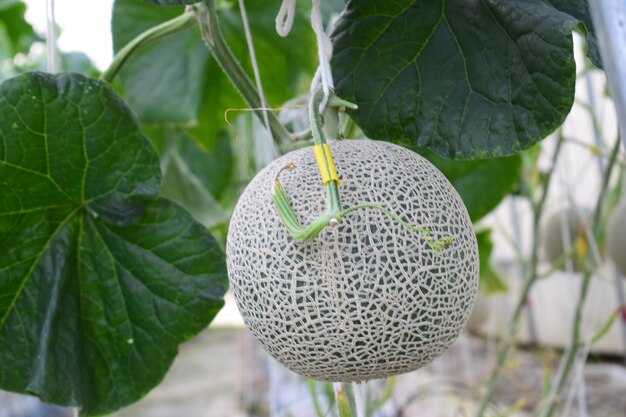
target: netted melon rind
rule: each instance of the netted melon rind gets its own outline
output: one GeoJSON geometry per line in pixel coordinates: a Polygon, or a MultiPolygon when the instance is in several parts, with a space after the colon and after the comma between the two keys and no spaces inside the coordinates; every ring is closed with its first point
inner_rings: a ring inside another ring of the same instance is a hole
{"type": "Polygon", "coordinates": [[[452,245],[438,253],[430,248],[422,236],[402,226],[385,214],[371,209],[359,210],[347,216],[338,227],[325,229],[314,239],[305,243],[294,242],[280,221],[272,199],[273,182],[277,172],[289,162],[294,162],[297,168],[282,173],[280,178],[301,223],[308,224],[324,211],[326,198],[311,148],[301,149],[281,157],[262,170],[251,182],[239,200],[231,220],[227,245],[228,271],[233,292],[245,323],[267,352],[293,371],[315,379],[348,382],[382,378],[416,369],[432,361],[449,347],[465,325],[474,304],[478,282],[478,259],[477,246],[470,219],[460,197],[445,177],[426,160],[412,151],[389,143],[365,140],[330,143],[341,181],[340,192],[343,208],[369,202],[382,205],[412,224],[429,228],[435,238],[452,237],[452,245]]]}

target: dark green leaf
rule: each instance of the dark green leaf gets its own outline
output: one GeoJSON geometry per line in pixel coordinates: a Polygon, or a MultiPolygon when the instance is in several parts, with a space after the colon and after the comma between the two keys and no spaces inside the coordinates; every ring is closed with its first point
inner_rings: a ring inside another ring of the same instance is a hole
{"type": "Polygon", "coordinates": [[[599,47],[595,33],[594,26],[590,14],[589,6],[587,0],[548,0],[555,8],[565,13],[578,19],[584,23],[587,33],[586,37],[588,50],[588,56],[595,65],[601,68],[602,65],[599,47]]]}
{"type": "Polygon", "coordinates": [[[448,179],[460,194],[467,208],[473,222],[477,221],[496,207],[516,186],[519,181],[521,173],[521,157],[517,155],[478,161],[456,161],[443,158],[425,149],[416,149],[419,153],[435,165],[448,179]]]}
{"type": "Polygon", "coordinates": [[[180,207],[158,196],[160,168],[156,153],[137,127],[129,110],[105,83],[76,74],[51,75],[33,72],[8,80],[0,86],[0,284],[0,388],[33,394],[48,402],[80,406],[85,414],[104,414],[138,399],[159,383],[177,353],[178,344],[194,336],[208,324],[220,308],[226,287],[224,256],[214,239],[180,207]]]}
{"type": "MultiPolygon", "coordinates": [[[[147,48],[127,64],[121,74],[122,84],[131,106],[137,113],[141,121],[147,123],[175,123],[195,126],[191,133],[200,144],[212,141],[217,131],[228,129],[225,119],[225,110],[230,109],[239,109],[247,107],[210,55],[202,40],[198,28],[193,29],[167,38],[147,48]]],[[[277,106],[297,94],[305,91],[315,66],[315,41],[306,16],[301,11],[297,15],[292,33],[286,39],[276,35],[274,20],[281,2],[271,1],[267,2],[248,2],[247,9],[265,94],[270,105],[277,106]]],[[[115,51],[120,49],[131,39],[149,28],[179,15],[184,8],[164,8],[132,0],[115,0],[112,23],[115,51]]],[[[249,54],[239,13],[235,5],[224,2],[219,12],[223,32],[235,54],[251,75],[249,54]]]]}
{"type": "Polygon", "coordinates": [[[485,229],[476,233],[479,251],[480,271],[479,287],[482,293],[486,295],[490,295],[508,291],[508,287],[504,282],[500,275],[496,272],[492,265],[490,260],[493,247],[493,244],[491,240],[491,229],[485,229]]]}
{"type": "Polygon", "coordinates": [[[345,6],[345,0],[325,0],[320,3],[320,8],[322,16],[325,22],[329,22],[335,16],[339,15],[343,10],[345,6]]]}
{"type": "Polygon", "coordinates": [[[443,156],[460,159],[473,159],[513,154],[527,148],[545,137],[563,122],[573,103],[576,69],[573,54],[572,30],[579,25],[579,20],[557,10],[545,0],[420,1],[408,0],[383,2],[374,0],[350,0],[332,36],[334,41],[333,69],[338,95],[359,104],[359,110],[353,113],[356,121],[368,137],[396,142],[401,144],[426,147],[443,156]]]}
{"type": "Polygon", "coordinates": [[[0,59],[10,57],[20,52],[27,52],[32,43],[38,38],[30,24],[23,18],[26,10],[26,6],[21,0],[0,0],[0,59]]]}

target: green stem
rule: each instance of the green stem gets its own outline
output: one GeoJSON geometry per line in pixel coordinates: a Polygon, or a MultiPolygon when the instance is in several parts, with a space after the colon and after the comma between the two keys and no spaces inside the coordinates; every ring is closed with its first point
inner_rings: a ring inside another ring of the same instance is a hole
{"type": "Polygon", "coordinates": [[[192,11],[187,11],[181,15],[151,28],[137,36],[117,53],[108,69],[101,74],[100,79],[110,83],[116,76],[124,64],[139,50],[153,42],[167,36],[177,33],[191,27],[195,24],[195,13],[192,11]]]}
{"type": "Polygon", "coordinates": [[[539,237],[541,220],[550,185],[552,175],[554,171],[563,140],[563,136],[561,131],[552,159],[552,164],[545,178],[544,186],[539,201],[534,205],[533,232],[533,242],[530,261],[529,276],[525,283],[520,297],[517,303],[512,317],[502,346],[500,350],[496,361],[496,365],[486,385],[486,391],[481,400],[476,417],[483,417],[488,407],[489,402],[496,388],[498,382],[513,340],[518,331],[521,314],[528,298],[531,289],[539,277],[538,269],[539,249],[539,237]]]}
{"type": "MultiPolygon", "coordinates": [[[[255,85],[242,67],[225,40],[222,34],[216,7],[215,0],[206,0],[202,3],[194,6],[202,35],[204,41],[216,61],[222,69],[225,74],[250,108],[255,109],[255,113],[262,122],[263,118],[262,102],[255,85]]],[[[275,141],[279,146],[284,143],[291,143],[291,138],[290,134],[286,129],[272,112],[267,112],[271,132],[275,141]]]]}
{"type": "Polygon", "coordinates": [[[438,240],[430,236],[431,232],[429,229],[413,225],[405,221],[390,210],[382,206],[374,204],[359,204],[359,205],[351,207],[341,212],[341,213],[337,220],[341,221],[341,219],[352,212],[361,209],[375,209],[384,213],[404,227],[412,231],[421,235],[423,239],[427,242],[428,246],[438,252],[450,245],[452,242],[452,238],[448,237],[438,240]]]}
{"type": "Polygon", "coordinates": [[[539,273],[539,278],[543,279],[548,277],[557,271],[561,270],[570,259],[574,258],[574,256],[578,254],[578,250],[576,245],[571,245],[570,249],[557,258],[552,264],[548,270],[540,274],[539,273]]]}
{"type": "MultiPolygon", "coordinates": [[[[583,309],[585,304],[591,280],[591,272],[587,271],[584,275],[579,298],[577,302],[569,348],[567,355],[564,359],[565,364],[557,382],[553,397],[547,403],[546,408],[542,409],[541,417],[551,417],[554,413],[559,402],[559,398],[573,366],[578,350],[583,344],[580,333],[583,313],[583,309]]],[[[605,198],[612,172],[616,162],[621,143],[618,137],[605,172],[601,190],[595,208],[592,229],[590,239],[597,237],[600,230],[601,223],[600,221],[605,198]]],[[[589,251],[588,258],[593,259],[593,251],[589,251]]]]}
{"type": "MultiPolygon", "coordinates": [[[[317,88],[311,95],[308,112],[311,126],[311,130],[314,142],[317,145],[325,145],[326,143],[322,117],[322,115],[319,110],[319,106],[323,97],[323,92],[321,88],[317,88]]],[[[327,203],[327,213],[332,215],[338,221],[342,209],[338,189],[338,185],[332,180],[326,185],[328,198],[327,203]]],[[[326,153],[324,151],[323,155],[324,155],[325,168],[330,174],[330,162],[326,153]]]]}
{"type": "Polygon", "coordinates": [[[321,88],[317,88],[314,92],[311,93],[311,97],[308,106],[308,114],[309,116],[311,133],[314,140],[315,144],[321,145],[326,144],[323,127],[322,115],[319,111],[319,106],[323,97],[323,92],[321,88]]]}
{"type": "MultiPolygon", "coordinates": [[[[386,214],[403,226],[414,232],[421,234],[429,246],[438,252],[450,245],[453,241],[449,236],[440,240],[436,240],[430,237],[430,230],[412,225],[402,219],[390,210],[375,204],[362,204],[343,210],[341,205],[338,184],[331,180],[325,185],[327,195],[326,212],[305,228],[300,226],[290,205],[285,192],[277,177],[274,186],[274,200],[283,223],[292,237],[298,241],[305,241],[313,237],[329,224],[336,225],[347,215],[354,211],[361,209],[376,209],[386,214]]],[[[315,145],[324,147],[326,143],[325,135],[329,135],[326,123],[331,116],[336,116],[336,111],[331,108],[337,106],[355,107],[352,103],[333,97],[329,101],[323,117],[320,111],[320,104],[323,97],[323,91],[319,87],[311,95],[309,106],[309,115],[311,132],[315,145]]],[[[326,170],[327,177],[331,178],[331,168],[332,162],[329,155],[324,151],[322,153],[324,160],[320,170],[326,170]]],[[[288,165],[283,169],[290,169],[294,166],[288,165]]]]}
{"type": "MultiPolygon", "coordinates": [[[[278,178],[276,178],[274,186],[274,201],[282,221],[287,230],[294,240],[299,241],[306,241],[314,237],[329,224],[335,224],[342,218],[342,211],[339,194],[338,186],[335,181],[330,181],[326,186],[327,199],[326,206],[326,212],[321,215],[308,226],[304,229],[297,220],[286,194],[278,178]]],[[[309,106],[309,113],[312,136],[316,145],[322,145],[326,144],[324,133],[322,117],[319,111],[319,103],[322,97],[321,90],[317,90],[312,94],[309,106]]],[[[330,172],[330,161],[324,151],[325,168],[330,172]]],[[[284,169],[290,169],[294,166],[288,166],[284,169]]]]}

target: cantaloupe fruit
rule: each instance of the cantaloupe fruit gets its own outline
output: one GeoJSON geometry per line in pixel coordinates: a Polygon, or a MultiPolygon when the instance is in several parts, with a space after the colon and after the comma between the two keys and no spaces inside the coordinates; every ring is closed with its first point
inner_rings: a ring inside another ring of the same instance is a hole
{"type": "Polygon", "coordinates": [[[314,239],[302,243],[293,240],[281,222],[272,198],[273,185],[278,172],[290,162],[297,168],[282,172],[280,178],[300,223],[307,225],[325,210],[326,195],[311,148],[301,149],[280,157],[260,172],[250,183],[236,205],[230,224],[227,243],[228,272],[233,292],[245,323],[267,352],[293,371],[318,380],[349,382],[381,378],[410,371],[425,365],[443,353],[456,339],[470,315],[477,292],[479,264],[476,240],[471,221],[459,195],[445,177],[429,162],[411,150],[384,141],[350,140],[330,144],[341,182],[339,189],[344,209],[362,203],[380,204],[411,224],[428,228],[435,239],[451,238],[450,245],[438,252],[429,247],[423,236],[399,224],[387,215],[375,209],[360,209],[346,216],[338,226],[325,228],[314,239]]]}

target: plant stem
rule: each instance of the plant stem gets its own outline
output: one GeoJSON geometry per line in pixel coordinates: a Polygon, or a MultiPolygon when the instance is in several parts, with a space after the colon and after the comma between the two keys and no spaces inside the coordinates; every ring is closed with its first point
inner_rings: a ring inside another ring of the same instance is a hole
{"type": "MultiPolygon", "coordinates": [[[[203,39],[213,57],[222,69],[225,74],[250,108],[254,109],[257,116],[263,124],[264,118],[262,101],[254,84],[239,62],[226,42],[221,32],[215,1],[216,0],[206,0],[202,3],[194,6],[198,22],[200,26],[203,39]]],[[[267,111],[271,133],[277,145],[291,142],[291,138],[290,134],[273,113],[267,111]]]]}
{"type": "MultiPolygon", "coordinates": [[[[310,126],[314,142],[317,145],[326,145],[324,128],[322,119],[322,115],[319,110],[320,103],[323,99],[324,95],[322,88],[319,88],[312,92],[308,110],[309,112],[310,126]]],[[[328,198],[327,205],[327,213],[332,214],[333,218],[338,219],[339,216],[342,209],[339,196],[337,183],[335,181],[331,181],[326,185],[328,198]]],[[[325,169],[330,173],[330,162],[328,159],[328,155],[324,152],[325,169]]]]}
{"type": "MultiPolygon", "coordinates": [[[[315,146],[322,150],[323,165],[318,159],[318,166],[323,179],[325,175],[331,180],[325,183],[327,197],[325,213],[321,215],[308,226],[304,228],[300,225],[293,211],[286,194],[278,178],[280,171],[275,180],[273,194],[274,202],[283,223],[294,240],[299,241],[306,241],[314,237],[324,228],[329,225],[337,225],[343,215],[339,194],[338,185],[333,178],[331,166],[334,166],[329,152],[325,150],[326,143],[322,116],[319,111],[319,104],[323,97],[322,89],[317,89],[311,95],[309,106],[309,115],[312,135],[314,140],[315,146]]],[[[291,169],[296,167],[291,164],[282,169],[291,169]]]]}
{"type": "Polygon", "coordinates": [[[552,164],[545,178],[544,185],[539,201],[533,205],[534,210],[533,227],[533,243],[531,251],[531,255],[529,271],[529,276],[526,281],[510,322],[506,336],[497,358],[496,365],[487,383],[487,389],[480,402],[477,417],[483,417],[487,409],[490,400],[494,392],[498,382],[514,337],[517,332],[521,315],[531,289],[539,277],[538,269],[539,249],[539,230],[542,216],[550,185],[552,175],[554,171],[563,140],[563,135],[560,131],[552,159],[552,164]]]}
{"type": "Polygon", "coordinates": [[[195,14],[193,11],[187,11],[181,15],[151,28],[137,36],[117,53],[108,69],[101,74],[100,79],[108,82],[112,82],[124,64],[137,52],[144,47],[157,40],[184,30],[193,26],[195,22],[194,18],[195,14]]]}
{"type": "MultiPolygon", "coordinates": [[[[591,271],[587,270],[584,275],[578,300],[577,299],[576,308],[569,348],[564,364],[563,369],[556,384],[553,395],[549,399],[546,406],[540,415],[542,417],[551,417],[554,413],[559,402],[558,400],[566,382],[579,349],[583,344],[581,340],[581,327],[583,310],[591,280],[591,271]]],[[[601,190],[595,207],[592,228],[591,232],[593,236],[597,236],[600,228],[600,221],[603,205],[611,176],[617,157],[620,147],[619,137],[611,153],[610,159],[605,171],[601,190]]],[[[587,257],[593,258],[591,250],[587,257]]]]}

